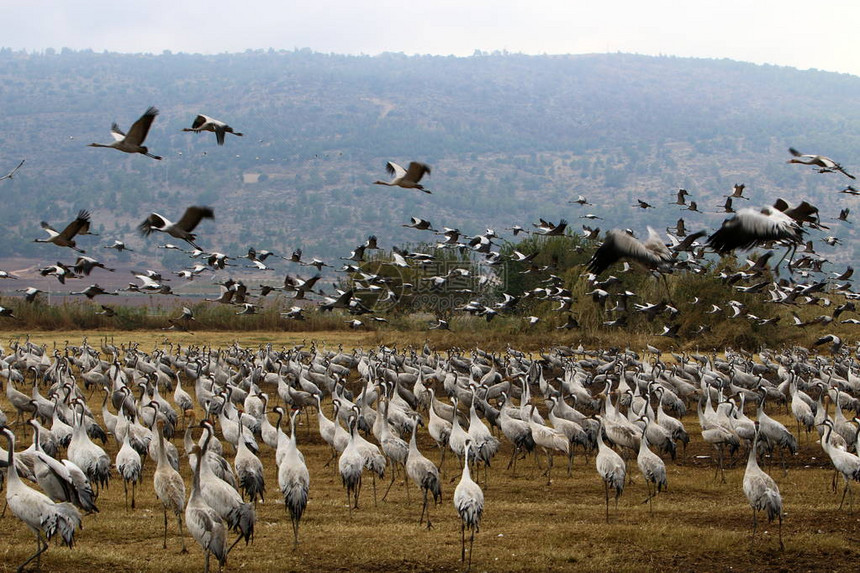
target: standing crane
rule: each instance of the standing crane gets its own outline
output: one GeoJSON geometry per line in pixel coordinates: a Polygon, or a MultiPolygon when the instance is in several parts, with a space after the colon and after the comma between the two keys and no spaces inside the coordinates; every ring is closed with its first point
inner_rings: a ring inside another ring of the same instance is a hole
{"type": "Polygon", "coordinates": [[[182,544],[182,553],[186,553],[187,549],[185,544],[182,523],[182,515],[185,509],[185,485],[179,472],[173,468],[167,457],[163,432],[164,421],[159,419],[156,423],[157,449],[156,460],[157,466],[153,476],[153,483],[156,494],[162,504],[164,512],[164,535],[163,548],[167,549],[167,512],[170,508],[177,517],[179,531],[182,544]]]}
{"type": "MultiPolygon", "coordinates": [[[[382,400],[380,411],[377,415],[377,420],[379,424],[379,434],[377,437],[382,451],[391,464],[391,469],[392,479],[382,499],[384,502],[396,478],[397,474],[396,470],[397,466],[403,467],[405,472],[405,466],[409,453],[409,447],[407,443],[392,432],[387,421],[389,405],[389,400],[386,398],[382,400]]],[[[408,494],[408,483],[407,478],[403,481],[407,486],[407,496],[408,494]]]]}
{"type": "Polygon", "coordinates": [[[500,409],[500,414],[498,420],[502,433],[515,445],[511,458],[507,467],[509,470],[512,466],[515,473],[517,455],[522,451],[529,453],[534,450],[535,444],[530,428],[527,423],[511,417],[507,410],[508,406],[508,398],[506,392],[501,393],[504,404],[500,409]]]}
{"type": "Polygon", "coordinates": [[[778,525],[780,549],[784,551],[781,529],[783,517],[782,501],[778,486],[770,476],[760,469],[757,460],[757,444],[759,436],[759,422],[755,422],[755,433],[743,479],[743,490],[753,511],[753,541],[757,527],[757,513],[762,510],[767,512],[768,522],[773,522],[774,518],[778,518],[778,525]]]}
{"type": "Polygon", "coordinates": [[[760,424],[760,433],[764,440],[768,450],[772,452],[775,447],[779,449],[784,472],[787,473],[784,451],[786,447],[793,456],[798,452],[798,445],[797,440],[794,435],[790,433],[784,425],[767,415],[764,411],[764,402],[767,395],[765,389],[760,390],[761,396],[758,404],[757,413],[757,420],[760,424]]]}
{"type": "Polygon", "coordinates": [[[444,465],[445,455],[448,449],[450,436],[453,428],[452,423],[439,415],[433,405],[435,398],[435,390],[431,387],[429,391],[431,397],[430,406],[428,407],[429,421],[427,426],[428,432],[435,442],[437,446],[441,451],[440,462],[437,467],[444,472],[444,465]]]}
{"type": "Polygon", "coordinates": [[[291,415],[291,434],[284,452],[283,457],[278,467],[278,483],[284,499],[285,509],[289,512],[294,534],[294,550],[297,546],[299,523],[307,505],[309,486],[309,473],[303,456],[296,446],[295,419],[300,410],[294,410],[291,415]]]}
{"type": "Polygon", "coordinates": [[[481,462],[484,466],[484,473],[485,487],[487,484],[487,469],[490,465],[491,460],[497,452],[500,445],[499,440],[494,436],[486,425],[477,414],[475,403],[474,391],[470,405],[470,414],[468,432],[469,437],[472,439],[475,452],[475,462],[481,462]]]}
{"type": "MultiPolygon", "coordinates": [[[[211,507],[223,518],[230,529],[239,534],[230,549],[243,539],[248,543],[253,536],[256,519],[256,515],[252,505],[244,502],[242,497],[236,489],[215,474],[210,463],[201,457],[196,464],[202,466],[201,477],[203,486],[202,495],[205,502],[211,507]]],[[[214,434],[213,424],[207,420],[203,420],[200,424],[207,433],[202,450],[206,454],[209,444],[214,434]]]]}
{"type": "Polygon", "coordinates": [[[423,504],[422,511],[419,521],[419,527],[423,522],[424,513],[427,512],[427,529],[432,527],[427,507],[428,501],[428,492],[433,493],[434,505],[438,505],[441,500],[441,491],[438,468],[418,450],[416,440],[417,425],[413,425],[405,468],[408,476],[423,492],[423,504]]]}
{"type": "Polygon", "coordinates": [[[243,423],[238,422],[239,435],[236,447],[236,453],[234,461],[234,465],[242,491],[255,506],[256,506],[258,496],[261,502],[264,501],[265,486],[265,480],[263,470],[263,466],[260,460],[250,449],[247,445],[244,438],[245,427],[243,423]]]}
{"type": "Polygon", "coordinates": [[[826,419],[819,425],[826,428],[821,437],[821,446],[830,459],[836,470],[842,474],[845,483],[839,509],[842,508],[847,494],[851,499],[851,504],[853,507],[853,494],[850,488],[851,481],[860,481],[860,457],[847,451],[846,449],[836,446],[831,442],[831,436],[834,426],[832,420],[826,419]]]}
{"type": "Polygon", "coordinates": [[[40,442],[41,427],[34,418],[28,422],[34,427],[34,448],[33,471],[37,482],[44,492],[55,502],[62,502],[67,501],[79,508],[89,513],[99,511],[95,503],[95,495],[87,477],[81,469],[68,460],[59,461],[42,450],[40,442]]]}
{"type": "Polygon", "coordinates": [[[475,533],[479,532],[484,506],[484,497],[483,492],[476,482],[471,479],[469,467],[469,455],[471,447],[471,440],[467,440],[465,447],[465,458],[461,478],[454,491],[453,502],[461,521],[461,561],[465,561],[465,533],[466,529],[470,530],[470,538],[469,559],[466,571],[471,570],[472,551],[475,533]]]}
{"type": "Polygon", "coordinates": [[[128,483],[131,482],[132,486],[132,497],[131,508],[135,510],[135,495],[136,485],[141,479],[141,455],[130,445],[130,432],[126,432],[123,438],[122,445],[116,456],[116,465],[119,473],[123,480],[125,496],[126,511],[128,508],[128,483]]]}
{"type": "Polygon", "coordinates": [[[346,490],[348,505],[351,517],[353,509],[358,509],[358,502],[361,486],[362,474],[364,466],[364,457],[358,449],[355,438],[356,432],[357,418],[353,415],[351,415],[348,422],[349,428],[349,440],[346,447],[340,455],[338,465],[343,484],[346,490]]]}
{"type": "Polygon", "coordinates": [[[29,487],[20,480],[14,459],[15,441],[14,433],[8,427],[1,427],[0,432],[7,438],[9,446],[7,464],[6,502],[11,512],[35,533],[38,550],[16,569],[20,571],[35,558],[37,562],[37,568],[40,568],[40,555],[49,548],[48,541],[55,535],[59,533],[64,544],[71,548],[74,543],[75,530],[81,528],[81,516],[78,510],[68,502],[54,503],[48,496],[29,487]]]}
{"type": "Polygon", "coordinates": [[[110,459],[102,448],[90,440],[87,433],[84,419],[86,406],[82,399],[75,399],[73,403],[73,415],[75,419],[74,429],[67,450],[68,459],[83,470],[90,482],[96,486],[96,495],[100,488],[108,485],[110,478],[110,459]],[[80,408],[80,416],[77,415],[77,408],[80,408]]]}
{"type": "Polygon", "coordinates": [[[570,442],[565,434],[557,429],[546,426],[535,421],[534,416],[536,408],[536,404],[530,404],[531,415],[526,418],[536,445],[540,447],[546,452],[548,467],[545,473],[547,477],[547,485],[551,485],[551,470],[553,466],[553,453],[556,451],[561,452],[569,457],[570,451],[570,442]]]}
{"type": "Polygon", "coordinates": [[[647,424],[643,427],[637,459],[637,464],[641,473],[645,479],[648,490],[648,496],[645,501],[649,503],[649,510],[653,515],[652,503],[652,499],[661,491],[667,487],[667,477],[665,465],[662,459],[649,449],[647,437],[648,420],[645,416],[639,419],[647,424]],[[652,483],[655,487],[652,493],[652,483]]]}
{"type": "Polygon", "coordinates": [[[139,153],[160,161],[162,157],[149,153],[148,148],[142,145],[147,136],[152,123],[159,112],[156,107],[149,107],[139,119],[135,121],[127,134],[120,130],[119,126],[114,122],[111,127],[111,134],[114,139],[112,143],[106,144],[92,143],[88,145],[91,147],[102,147],[113,148],[126,153],[139,153]]]}
{"type": "Polygon", "coordinates": [[[202,459],[203,455],[200,446],[195,444],[192,448],[190,454],[197,456],[199,461],[194,471],[190,498],[185,508],[185,517],[187,526],[191,535],[205,551],[205,564],[204,573],[208,573],[209,569],[210,554],[214,555],[221,566],[225,565],[228,552],[226,545],[226,527],[218,512],[208,505],[205,501],[202,494],[201,478],[202,468],[207,465],[202,459]]]}
{"type": "Polygon", "coordinates": [[[603,416],[597,416],[601,423],[600,430],[597,435],[598,454],[595,459],[597,470],[604,483],[605,491],[606,515],[607,524],[609,521],[609,488],[615,488],[615,501],[617,509],[618,499],[622,493],[624,488],[626,476],[626,465],[622,457],[616,452],[605,444],[603,440],[603,416]]]}

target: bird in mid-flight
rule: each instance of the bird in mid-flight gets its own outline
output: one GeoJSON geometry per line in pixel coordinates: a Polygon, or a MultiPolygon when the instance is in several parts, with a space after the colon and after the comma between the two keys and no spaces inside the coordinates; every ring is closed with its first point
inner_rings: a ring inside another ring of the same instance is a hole
{"type": "Polygon", "coordinates": [[[149,153],[148,148],[142,145],[147,136],[152,123],[159,112],[155,107],[150,107],[144,113],[131,127],[128,133],[122,132],[116,123],[112,123],[111,134],[115,141],[108,144],[91,143],[89,146],[94,147],[104,147],[113,148],[128,153],[139,153],[160,161],[162,157],[149,153]]]}

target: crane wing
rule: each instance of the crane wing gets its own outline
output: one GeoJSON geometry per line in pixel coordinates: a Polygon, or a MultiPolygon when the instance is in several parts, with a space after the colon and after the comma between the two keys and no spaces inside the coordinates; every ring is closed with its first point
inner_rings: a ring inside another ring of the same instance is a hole
{"type": "Polygon", "coordinates": [[[117,123],[112,123],[110,132],[115,141],[122,141],[126,136],[125,132],[121,130],[117,123]]]}
{"type": "Polygon", "coordinates": [[[137,227],[140,233],[145,236],[149,236],[154,229],[162,230],[169,225],[169,221],[157,213],[152,213],[137,227]]]}
{"type": "Polygon", "coordinates": [[[406,170],[399,165],[393,162],[387,162],[386,169],[387,173],[396,179],[399,179],[406,175],[406,170]]]}
{"type": "Polygon", "coordinates": [[[60,235],[59,234],[49,223],[45,221],[41,221],[40,225],[49,235],[53,237],[53,236],[60,235]]]}
{"type": "Polygon", "coordinates": [[[65,240],[70,240],[81,231],[85,226],[88,231],[90,222],[90,213],[85,210],[81,210],[78,214],[77,218],[68,225],[66,227],[60,234],[65,240]]]}
{"type": "Polygon", "coordinates": [[[425,174],[430,174],[431,170],[429,166],[425,164],[418,162],[410,162],[408,170],[406,172],[406,179],[418,183],[425,174]]]}
{"type": "Polygon", "coordinates": [[[203,206],[192,206],[187,209],[180,220],[175,224],[180,228],[188,232],[192,232],[199,223],[203,218],[214,219],[214,212],[212,208],[203,206]]]}
{"type": "Polygon", "coordinates": [[[669,260],[671,256],[660,256],[650,250],[641,242],[624,231],[615,229],[608,232],[606,239],[592,257],[588,264],[588,271],[598,275],[616,261],[625,258],[637,261],[649,267],[654,267],[669,260]]]}
{"type": "Polygon", "coordinates": [[[196,117],[192,125],[192,129],[198,130],[205,124],[210,120],[204,115],[200,114],[196,116],[196,117]]]}
{"type": "Polygon", "coordinates": [[[127,141],[133,144],[142,145],[147,136],[149,130],[152,123],[159,112],[155,107],[149,107],[146,111],[132,126],[126,136],[127,141]]]}

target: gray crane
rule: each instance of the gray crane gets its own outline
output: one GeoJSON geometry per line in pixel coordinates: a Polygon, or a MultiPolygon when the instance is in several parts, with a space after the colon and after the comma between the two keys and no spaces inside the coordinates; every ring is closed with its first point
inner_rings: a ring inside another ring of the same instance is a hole
{"type": "Polygon", "coordinates": [[[190,534],[205,551],[205,562],[204,573],[208,573],[209,569],[210,554],[215,556],[221,566],[225,565],[228,552],[226,545],[227,532],[224,522],[218,512],[206,503],[202,493],[201,476],[203,469],[207,464],[202,461],[203,451],[196,443],[189,454],[197,456],[199,461],[194,471],[190,497],[185,508],[185,519],[190,534]]]}
{"type": "Polygon", "coordinates": [[[428,190],[419,183],[425,174],[430,174],[431,170],[430,166],[423,163],[411,161],[407,170],[393,162],[386,163],[386,171],[393,178],[388,181],[376,180],[374,184],[390,186],[396,186],[408,189],[416,189],[428,194],[432,192],[428,190]]]}
{"type": "Polygon", "coordinates": [[[604,483],[605,492],[606,516],[607,524],[609,521],[609,492],[610,488],[615,489],[615,501],[617,509],[618,499],[622,493],[624,488],[626,477],[626,465],[623,459],[620,455],[605,444],[603,440],[603,417],[598,415],[601,425],[601,429],[597,436],[598,453],[595,459],[597,471],[604,483]]]}
{"type": "Polygon", "coordinates": [[[92,143],[88,145],[91,147],[98,147],[113,148],[126,153],[139,153],[160,161],[162,157],[149,153],[148,148],[142,145],[147,136],[152,123],[159,112],[156,107],[149,107],[141,117],[134,122],[128,133],[123,132],[115,122],[111,127],[111,134],[115,141],[108,144],[92,143]]]}
{"type": "Polygon", "coordinates": [[[468,528],[470,532],[469,558],[466,572],[470,571],[473,551],[472,551],[475,533],[479,532],[484,506],[484,497],[483,492],[478,484],[471,479],[469,467],[469,454],[472,446],[471,440],[467,440],[465,447],[465,458],[461,478],[454,491],[453,502],[461,521],[461,561],[465,561],[465,532],[468,528]]]}
{"type": "Polygon", "coordinates": [[[753,541],[757,528],[757,516],[759,511],[766,511],[769,523],[778,518],[778,530],[780,549],[784,550],[781,530],[783,518],[783,510],[782,499],[777,485],[771,477],[760,469],[757,460],[757,444],[759,436],[760,423],[755,423],[756,430],[745,471],[743,481],[743,490],[753,511],[753,541]]]}
{"type": "Polygon", "coordinates": [[[648,491],[648,496],[645,501],[649,503],[649,510],[653,515],[652,499],[660,492],[667,487],[667,477],[665,465],[662,459],[650,450],[648,446],[647,434],[648,422],[647,417],[641,417],[639,421],[644,421],[646,425],[643,427],[637,459],[637,465],[645,480],[648,491]],[[654,487],[652,492],[652,483],[654,487]]]}
{"type": "Polygon", "coordinates": [[[156,422],[157,451],[156,460],[157,466],[153,476],[153,484],[156,495],[162,504],[164,513],[164,535],[163,548],[167,549],[167,526],[168,518],[167,513],[168,509],[172,510],[177,517],[178,527],[182,544],[182,553],[187,552],[183,534],[182,517],[186,505],[185,500],[186,488],[181,476],[177,470],[172,467],[166,455],[165,441],[163,433],[164,421],[160,420],[156,422]]]}
{"type": "Polygon", "coordinates": [[[416,440],[417,424],[412,429],[407,459],[405,465],[406,473],[423,492],[423,501],[422,512],[418,522],[420,526],[423,522],[424,514],[427,513],[427,529],[432,527],[427,507],[428,503],[428,493],[432,493],[435,506],[441,502],[441,491],[438,468],[418,450],[416,440]]]}
{"type": "Polygon", "coordinates": [[[284,451],[283,457],[278,467],[278,484],[284,499],[285,509],[289,512],[294,534],[294,550],[298,543],[298,533],[299,523],[307,505],[309,486],[309,473],[303,456],[296,446],[295,419],[299,410],[295,410],[291,416],[291,434],[284,451]]]}

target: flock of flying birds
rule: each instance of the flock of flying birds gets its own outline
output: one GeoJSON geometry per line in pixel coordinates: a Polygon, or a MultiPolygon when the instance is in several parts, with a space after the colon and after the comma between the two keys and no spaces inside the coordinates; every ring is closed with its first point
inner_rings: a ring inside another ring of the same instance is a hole
{"type": "MultiPolygon", "coordinates": [[[[631,311],[670,317],[661,335],[678,336],[678,326],[670,321],[679,313],[668,292],[664,301],[636,303],[632,309],[627,304],[633,293],[612,291],[620,281],[613,276],[601,280],[600,275],[618,261],[626,261],[621,273],[629,269],[627,262],[635,262],[665,279],[665,273],[681,270],[700,272],[707,251],[725,255],[734,251],[781,246],[787,249],[774,268],[775,272],[786,257],[790,278],[801,277],[801,281],[766,282],[761,278],[771,256],[770,252],[724,279],[744,293],[768,292],[770,302],[820,304],[826,287],[853,300],[849,279],[854,269],[832,273],[832,285],[820,279],[826,259],[816,253],[808,233],[828,231],[816,207],[805,200],[795,206],[780,198],[772,207],[735,209],[735,201],[746,200],[745,185],[737,183],[721,208],[731,215],[715,232],[687,232],[688,223],[681,217],[673,228],[667,228],[668,242],[649,226],[647,239],[639,240],[630,229],[610,229],[587,265],[590,296],[604,307],[614,301],[604,326],[626,326],[631,311]]],[[[345,257],[339,271],[347,274],[349,287],[327,294],[318,286],[323,268],[333,266],[321,259],[303,260],[300,248],[287,257],[252,248],[242,256],[200,249],[195,231],[202,221],[215,218],[213,208],[191,205],[176,223],[157,213],[151,213],[137,228],[146,237],[157,231],[185,242],[189,250],[168,242],[158,247],[186,252],[196,263],[173,274],[189,281],[205,272],[237,268],[236,259],[246,259],[254,271],[272,271],[271,261],[280,259],[317,270],[310,278],[287,274],[282,285],[263,285],[253,294],[241,279],[230,278],[221,283],[221,294],[210,301],[241,306],[237,314],[256,314],[261,299],[274,290],[293,294],[296,301],[319,296],[319,310],[344,309],[356,317],[345,321],[353,329],[367,326],[358,316],[369,315],[369,320],[386,323],[386,319],[373,313],[375,307],[388,308],[402,296],[417,286],[369,269],[365,252],[379,248],[374,234],[345,257]]],[[[557,310],[568,317],[557,329],[577,328],[577,318],[570,313],[572,295],[552,266],[535,267],[530,263],[538,253],[500,255],[500,237],[492,228],[471,237],[453,226],[436,230],[430,221],[415,216],[405,227],[435,233],[437,248],[449,248],[472,253],[484,267],[444,269],[444,273],[420,278],[427,292],[440,292],[464,281],[468,284],[456,292],[475,298],[452,310],[492,319],[499,314],[515,309],[522,296],[556,301],[557,310]],[[484,287],[499,283],[492,268],[510,261],[530,265],[526,272],[542,272],[547,278],[543,286],[518,296],[505,293],[501,301],[487,305],[484,287]]],[[[35,240],[75,250],[80,254],[74,264],[59,263],[39,269],[42,276],[55,276],[59,282],[87,276],[96,269],[113,270],[77,246],[76,237],[90,234],[90,213],[84,210],[61,231],[41,222],[49,237],[35,240]]],[[[115,141],[108,144],[89,144],[158,159],[143,143],[159,110],[151,106],[125,134],[115,123],[110,130],[115,141]]],[[[96,283],[72,294],[93,297],[130,292],[171,295],[177,294],[160,271],[131,271],[138,281],[111,293],[96,283]]],[[[392,179],[375,183],[432,193],[420,183],[432,171],[428,165],[413,160],[406,169],[390,161],[386,168],[392,179]]],[[[789,163],[809,165],[820,173],[837,173],[855,179],[841,164],[823,155],[803,154],[791,147],[789,163]]],[[[243,136],[225,122],[200,114],[185,132],[215,132],[218,145],[223,145],[227,134],[243,136]]],[[[398,268],[427,267],[435,262],[433,254],[394,249],[385,264],[398,268]]],[[[529,230],[517,225],[509,228],[515,237],[524,232],[549,237],[570,233],[566,219],[556,224],[542,219],[529,230]]],[[[746,316],[763,324],[777,319],[748,315],[738,301],[725,301],[730,317],[746,316]]],[[[169,319],[169,329],[188,330],[194,313],[186,305],[180,316],[169,319]]],[[[673,204],[692,213],[702,213],[684,188],[679,190],[673,204]]],[[[304,319],[307,305],[298,302],[281,315],[288,319],[304,319]]],[[[441,314],[430,328],[449,329],[450,312],[441,314]]],[[[583,224],[584,237],[598,242],[601,231],[583,224]]],[[[30,303],[41,291],[33,287],[19,290],[30,303]]],[[[127,252],[124,241],[117,240],[103,247],[127,252]]],[[[839,237],[829,234],[821,239],[831,247],[840,244],[839,237]]],[[[820,320],[825,323],[852,309],[850,305],[820,320]]],[[[634,207],[645,210],[655,206],[639,198],[634,207]]],[[[836,220],[847,224],[850,209],[844,208],[836,220]]],[[[592,205],[581,195],[571,203],[583,206],[592,205]]],[[[103,304],[101,314],[114,315],[114,308],[103,304]]],[[[600,216],[590,213],[580,216],[587,221],[599,220],[600,216]]],[[[524,318],[530,326],[541,319],[530,315],[524,318]]],[[[14,316],[11,309],[1,309],[0,316],[14,316]]],[[[0,277],[15,278],[12,274],[0,270],[0,277]]],[[[857,194],[849,185],[842,192],[857,194]]],[[[710,314],[724,310],[716,304],[710,314]]],[[[9,175],[11,179],[23,161],[9,175]]]]}

